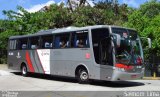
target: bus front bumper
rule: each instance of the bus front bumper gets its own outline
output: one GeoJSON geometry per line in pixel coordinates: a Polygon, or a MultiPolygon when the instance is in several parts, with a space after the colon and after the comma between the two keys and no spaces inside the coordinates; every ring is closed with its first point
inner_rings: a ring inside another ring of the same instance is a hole
{"type": "Polygon", "coordinates": [[[144,70],[143,70],[140,72],[136,72],[132,73],[130,72],[122,71],[115,69],[113,72],[113,74],[111,80],[114,81],[118,81],[131,80],[142,79],[144,75],[144,70]]]}

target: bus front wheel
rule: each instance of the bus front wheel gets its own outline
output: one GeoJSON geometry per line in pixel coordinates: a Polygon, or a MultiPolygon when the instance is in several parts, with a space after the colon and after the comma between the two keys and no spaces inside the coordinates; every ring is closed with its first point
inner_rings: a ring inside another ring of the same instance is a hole
{"type": "Polygon", "coordinates": [[[26,65],[22,65],[21,71],[22,75],[22,76],[27,77],[28,73],[26,65]]]}
{"type": "Polygon", "coordinates": [[[79,69],[78,74],[78,80],[80,84],[88,83],[89,79],[89,77],[88,73],[86,69],[79,69]]]}

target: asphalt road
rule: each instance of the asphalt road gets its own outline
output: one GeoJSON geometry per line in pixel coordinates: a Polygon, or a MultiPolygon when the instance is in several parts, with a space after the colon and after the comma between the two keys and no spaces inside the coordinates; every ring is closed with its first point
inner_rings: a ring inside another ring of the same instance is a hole
{"type": "MultiPolygon", "coordinates": [[[[102,81],[104,82],[95,81],[89,84],[78,84],[76,80],[71,78],[65,78],[52,76],[46,75],[33,74],[28,77],[23,77],[18,73],[12,72],[6,69],[2,70],[1,68],[0,73],[0,91],[2,91],[0,97],[7,97],[5,96],[4,95],[9,92],[5,92],[8,91],[18,91],[18,93],[24,95],[14,97],[97,97],[97,95],[102,95],[98,97],[125,97],[124,94],[125,91],[160,91],[160,80],[138,80],[130,81],[116,82],[112,82],[102,81]],[[27,92],[19,93],[21,91],[29,91],[27,92]],[[120,95],[122,96],[117,96],[117,92],[118,93],[118,95],[122,94],[120,95]],[[32,91],[36,91],[37,92],[32,92],[32,91]],[[110,92],[113,91],[115,92],[110,92]],[[122,91],[120,92],[117,91],[122,91]]],[[[132,95],[128,97],[136,97],[132,95]]],[[[155,97],[155,96],[147,96],[150,97],[155,97]]]]}

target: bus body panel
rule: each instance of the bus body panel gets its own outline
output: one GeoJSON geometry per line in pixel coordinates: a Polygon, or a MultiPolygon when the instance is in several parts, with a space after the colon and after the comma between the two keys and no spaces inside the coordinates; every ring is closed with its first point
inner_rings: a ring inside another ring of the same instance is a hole
{"type": "Polygon", "coordinates": [[[14,53],[14,54],[13,56],[9,55],[8,56],[8,60],[9,68],[12,69],[20,71],[21,70],[21,66],[24,62],[25,63],[29,72],[42,73],[44,73],[43,68],[41,65],[42,65],[40,60],[39,59],[38,55],[39,56],[36,50],[18,50],[20,51],[16,51],[12,52],[14,51],[10,51],[7,53],[14,53]],[[14,64],[12,65],[10,67],[10,64],[14,64]],[[14,57],[14,61],[13,59],[12,57],[14,57]]]}
{"type": "Polygon", "coordinates": [[[90,72],[90,71],[93,66],[92,59],[92,53],[91,53],[89,48],[76,48],[74,49],[64,49],[66,50],[59,49],[55,49],[51,51],[52,55],[51,53],[51,74],[55,75],[59,75],[68,76],[75,77],[75,71],[78,66],[83,65],[87,69],[89,74],[91,75],[95,74],[90,72]]]}
{"type": "Polygon", "coordinates": [[[92,61],[93,56],[89,48],[85,49],[79,48],[75,49],[68,49],[64,50],[58,49],[54,49],[48,50],[50,49],[31,50],[9,51],[9,53],[13,53],[14,55],[11,56],[10,54],[8,57],[8,64],[14,64],[11,66],[9,66],[9,69],[20,71],[22,63],[25,63],[28,69],[28,72],[38,73],[45,74],[57,75],[66,76],[75,77],[75,71],[77,67],[81,65],[85,66],[88,71],[91,80],[92,79],[97,79],[106,80],[105,76],[106,77],[111,75],[111,68],[108,67],[110,66],[101,66],[92,61]],[[86,58],[86,54],[90,54],[90,58],[86,58]],[[46,62],[49,62],[48,68],[47,66],[46,62]],[[48,58],[48,54],[50,59],[46,59],[47,56],[48,58]],[[30,60],[31,62],[30,64],[27,60],[30,60]],[[30,55],[28,56],[27,57],[27,52],[30,55]],[[51,70],[47,71],[49,67],[49,69],[51,70]],[[18,58],[15,56],[19,56],[18,58]],[[83,51],[80,53],[78,52],[83,51]],[[106,70],[104,69],[109,68],[106,70]],[[58,59],[61,58],[61,60],[58,59]],[[14,61],[13,59],[14,57],[14,61]],[[34,70],[31,70],[32,69],[34,70]]]}
{"type": "Polygon", "coordinates": [[[34,51],[36,52],[35,53],[36,57],[34,58],[38,61],[36,61],[38,65],[39,71],[38,73],[51,74],[50,65],[51,67],[51,60],[50,62],[51,54],[51,49],[38,49],[34,51]]]}
{"type": "Polygon", "coordinates": [[[18,64],[19,60],[18,62],[16,55],[17,57],[17,51],[15,50],[10,50],[12,51],[8,51],[8,68],[11,69],[16,70],[20,70],[18,69],[20,68],[18,64]]]}
{"type": "Polygon", "coordinates": [[[111,80],[111,79],[113,72],[113,66],[104,65],[105,66],[101,65],[103,66],[100,66],[100,80],[111,80]]]}
{"type": "MultiPolygon", "coordinates": [[[[29,72],[47,74],[58,75],[75,77],[75,72],[76,68],[80,65],[82,65],[86,67],[89,73],[91,72],[88,70],[93,70],[93,64],[91,60],[92,60],[91,52],[90,52],[89,48],[82,50],[78,48],[76,49],[68,49],[64,50],[60,49],[50,49],[52,50],[47,49],[31,50],[20,50],[10,51],[7,53],[11,55],[8,55],[8,59],[9,69],[11,69],[15,70],[20,71],[22,63],[25,63],[27,67],[29,72]],[[90,57],[88,58],[86,58],[86,54],[90,54],[90,57]],[[84,51],[80,53],[79,53],[80,51],[84,51]],[[58,59],[61,58],[61,60],[58,59]],[[33,69],[32,71],[30,70],[33,69]],[[78,56],[75,56],[76,55],[78,56]]],[[[93,75],[97,75],[98,74],[90,73],[93,75]]],[[[93,77],[95,76],[90,76],[93,77]]]]}

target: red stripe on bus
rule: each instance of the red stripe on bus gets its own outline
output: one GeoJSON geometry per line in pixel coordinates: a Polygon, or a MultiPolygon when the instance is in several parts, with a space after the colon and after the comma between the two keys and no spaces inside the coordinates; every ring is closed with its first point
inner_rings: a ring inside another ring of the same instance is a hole
{"type": "Polygon", "coordinates": [[[42,63],[39,56],[37,49],[36,51],[38,58],[39,61],[43,71],[45,74],[45,71],[42,65],[42,63]]]}
{"type": "Polygon", "coordinates": [[[30,72],[34,72],[35,71],[31,61],[31,59],[29,55],[29,53],[30,52],[26,51],[26,59],[30,72]]]}

